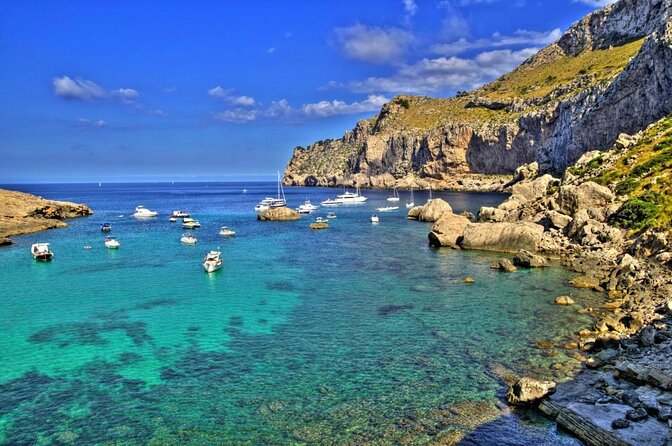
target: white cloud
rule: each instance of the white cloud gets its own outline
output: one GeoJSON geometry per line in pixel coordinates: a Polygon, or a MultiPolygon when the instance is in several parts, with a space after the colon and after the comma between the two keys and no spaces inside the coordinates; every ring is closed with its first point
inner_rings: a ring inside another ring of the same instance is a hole
{"type": "Polygon", "coordinates": [[[498,33],[494,33],[490,38],[471,41],[465,38],[461,38],[451,42],[434,44],[429,48],[432,53],[448,56],[457,55],[470,50],[489,48],[498,48],[516,46],[545,46],[558,40],[562,35],[562,31],[558,28],[552,30],[543,32],[532,31],[521,29],[517,30],[511,35],[502,35],[498,33]]]}
{"type": "Polygon", "coordinates": [[[592,7],[603,7],[607,5],[615,2],[617,0],[573,0],[574,3],[582,3],[592,7]]]}
{"type": "Polygon", "coordinates": [[[225,122],[238,123],[245,123],[250,122],[256,120],[260,113],[259,111],[254,109],[249,109],[238,108],[229,110],[215,114],[215,119],[221,121],[225,122]]]}
{"type": "Polygon", "coordinates": [[[255,105],[257,103],[253,97],[244,95],[240,96],[235,96],[232,89],[225,89],[220,86],[217,86],[208,90],[208,95],[212,97],[216,98],[233,105],[240,106],[250,107],[255,105]]]}
{"type": "Polygon", "coordinates": [[[348,103],[339,100],[325,101],[321,101],[316,103],[304,104],[301,108],[301,113],[308,118],[321,118],[338,115],[348,115],[374,111],[378,111],[389,99],[381,95],[369,95],[365,100],[356,102],[348,103]]]}
{"type": "Polygon", "coordinates": [[[106,120],[93,120],[81,118],[76,122],[76,127],[83,130],[92,129],[101,129],[107,126],[106,120]]]}
{"type": "Polygon", "coordinates": [[[285,118],[290,116],[294,111],[286,99],[282,99],[278,101],[273,101],[270,107],[266,110],[265,115],[272,118],[285,118]]]}
{"type": "Polygon", "coordinates": [[[453,13],[442,21],[442,29],[441,33],[443,37],[448,39],[452,38],[463,37],[468,36],[470,32],[470,27],[468,23],[463,16],[457,13],[453,13]]]}
{"type": "Polygon", "coordinates": [[[370,77],[361,81],[354,81],[344,84],[330,84],[330,86],[344,87],[352,91],[362,93],[388,93],[439,94],[453,91],[457,89],[473,89],[500,76],[509,71],[537,52],[539,48],[526,48],[518,51],[514,51],[506,49],[484,52],[471,59],[455,57],[441,57],[433,59],[423,59],[411,65],[404,65],[391,76],[387,77],[370,77]]]}
{"type": "Polygon", "coordinates": [[[271,47],[269,48],[268,48],[266,52],[270,55],[275,53],[276,51],[276,47],[271,47]]]}
{"type": "Polygon", "coordinates": [[[390,28],[370,27],[359,24],[348,27],[335,29],[336,40],[344,55],[349,58],[366,62],[371,63],[379,64],[398,61],[406,52],[414,40],[413,34],[397,28],[390,28]]]}
{"type": "Polygon", "coordinates": [[[68,99],[81,100],[88,100],[101,99],[107,97],[107,92],[102,88],[92,81],[79,78],[73,79],[67,76],[53,78],[52,82],[54,88],[54,92],[57,96],[68,99]]]}
{"type": "Polygon", "coordinates": [[[116,99],[127,105],[138,105],[139,94],[136,90],[128,88],[123,88],[108,91],[92,81],[79,78],[73,79],[67,76],[53,78],[52,81],[54,92],[57,96],[67,99],[85,101],[109,99],[116,99]]]}

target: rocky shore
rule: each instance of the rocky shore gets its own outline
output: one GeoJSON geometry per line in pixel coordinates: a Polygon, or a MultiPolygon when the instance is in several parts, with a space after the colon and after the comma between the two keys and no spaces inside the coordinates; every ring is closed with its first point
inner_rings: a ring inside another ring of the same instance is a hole
{"type": "Polygon", "coordinates": [[[25,193],[0,189],[0,246],[11,243],[11,236],[38,232],[49,229],[68,226],[63,219],[92,215],[93,211],[87,205],[68,202],[49,200],[25,193]]]}
{"type": "MultiPolygon", "coordinates": [[[[560,259],[565,266],[583,274],[569,283],[573,286],[592,289],[606,294],[606,303],[599,308],[578,308],[579,312],[592,314],[597,322],[576,334],[575,348],[585,359],[583,370],[559,385],[525,378],[511,386],[507,399],[514,404],[536,404],[543,413],[590,445],[669,445],[672,441],[672,298],[672,233],[664,228],[635,231],[619,228],[616,222],[631,199],[593,181],[630,154],[625,149],[652,138],[646,132],[634,136],[622,135],[611,150],[603,153],[592,152],[585,155],[560,179],[540,174],[537,163],[521,166],[507,187],[512,194],[509,199],[496,208],[482,208],[475,222],[453,213],[448,204],[437,199],[410,211],[409,218],[430,214],[434,224],[428,237],[430,245],[462,249],[474,249],[516,253],[514,258],[505,257],[493,262],[492,267],[514,275],[517,268],[547,266],[547,258],[560,259]]],[[[559,305],[575,305],[570,296],[557,296],[554,302],[559,305]]]]}

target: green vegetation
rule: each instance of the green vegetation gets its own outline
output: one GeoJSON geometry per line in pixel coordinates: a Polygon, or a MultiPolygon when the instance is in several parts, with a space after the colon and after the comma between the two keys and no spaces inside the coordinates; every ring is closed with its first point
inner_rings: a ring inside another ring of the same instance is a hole
{"type": "Polygon", "coordinates": [[[643,229],[655,225],[655,221],[659,216],[661,211],[656,203],[652,203],[640,198],[631,198],[624,203],[614,215],[612,215],[609,222],[628,229],[643,229]]]}
{"type": "Polygon", "coordinates": [[[410,107],[410,103],[408,99],[404,98],[396,98],[394,102],[399,105],[406,109],[407,109],[410,107]]]}
{"type": "Polygon", "coordinates": [[[575,166],[568,168],[569,172],[573,174],[573,175],[582,176],[596,169],[604,164],[604,158],[601,154],[591,160],[583,166],[575,166]]]}

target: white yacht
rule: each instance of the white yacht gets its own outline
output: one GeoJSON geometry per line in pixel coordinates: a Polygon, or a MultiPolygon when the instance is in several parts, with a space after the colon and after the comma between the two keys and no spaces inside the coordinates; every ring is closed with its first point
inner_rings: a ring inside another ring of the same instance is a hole
{"type": "Polygon", "coordinates": [[[327,219],[326,219],[322,217],[317,217],[315,221],[315,223],[326,223],[328,222],[327,219]]]}
{"type": "Polygon", "coordinates": [[[379,223],[379,217],[375,214],[374,214],[370,217],[371,223],[379,223]]]}
{"type": "Polygon", "coordinates": [[[197,240],[196,236],[195,238],[191,233],[186,233],[181,236],[180,241],[181,243],[185,244],[189,244],[191,245],[196,244],[197,240]]]}
{"type": "Polygon", "coordinates": [[[206,272],[210,273],[218,270],[222,267],[221,252],[219,251],[211,251],[206,254],[203,263],[203,267],[206,272]]]}
{"type": "Polygon", "coordinates": [[[327,215],[327,219],[333,219],[337,218],[337,215],[333,212],[329,212],[327,215]]]}
{"type": "Polygon", "coordinates": [[[355,193],[346,190],[343,194],[337,195],[334,200],[324,200],[321,204],[325,206],[336,206],[344,204],[355,204],[364,203],[368,198],[362,195],[358,186],[355,193]]]}
{"type": "Polygon", "coordinates": [[[277,198],[270,197],[266,197],[258,203],[255,207],[255,211],[259,211],[258,212],[272,208],[282,207],[286,206],[286,198],[284,193],[284,189],[281,182],[280,177],[279,171],[278,170],[277,189],[277,198]]]}
{"type": "Polygon", "coordinates": [[[307,199],[304,203],[297,208],[297,211],[302,214],[308,214],[318,209],[320,207],[315,205],[314,205],[307,199]]]}
{"type": "Polygon", "coordinates": [[[406,202],[406,208],[411,208],[415,206],[414,197],[414,193],[412,188],[411,190],[411,195],[410,200],[406,202]]]}
{"type": "Polygon", "coordinates": [[[104,243],[106,248],[111,249],[117,249],[120,247],[120,243],[117,241],[115,237],[109,236],[104,238],[104,243]]]}
{"type": "Polygon", "coordinates": [[[333,207],[338,206],[343,203],[336,200],[332,200],[328,199],[321,202],[321,205],[327,207],[333,207]]]}
{"type": "Polygon", "coordinates": [[[221,236],[233,236],[237,233],[235,231],[230,228],[226,226],[222,226],[220,229],[219,234],[221,236]]]}
{"type": "Polygon", "coordinates": [[[382,212],[389,212],[394,211],[399,209],[399,207],[397,206],[388,206],[384,207],[380,207],[374,209],[377,211],[382,212]]]}
{"type": "Polygon", "coordinates": [[[158,213],[150,210],[141,205],[140,205],[135,208],[135,212],[132,217],[139,218],[144,218],[155,217],[159,214],[158,213]]]}
{"type": "Polygon", "coordinates": [[[185,229],[190,229],[199,228],[201,227],[200,222],[189,217],[184,217],[183,220],[182,227],[185,229]]]}
{"type": "Polygon", "coordinates": [[[397,202],[400,200],[398,192],[396,188],[394,188],[393,191],[393,195],[392,197],[388,197],[387,200],[389,202],[397,202]]]}
{"type": "Polygon", "coordinates": [[[49,249],[49,243],[36,243],[31,246],[31,252],[35,260],[42,261],[48,261],[52,260],[53,256],[53,252],[49,249]]]}
{"type": "Polygon", "coordinates": [[[188,212],[181,210],[176,210],[172,212],[172,217],[179,218],[186,218],[190,217],[190,214],[188,212]]]}

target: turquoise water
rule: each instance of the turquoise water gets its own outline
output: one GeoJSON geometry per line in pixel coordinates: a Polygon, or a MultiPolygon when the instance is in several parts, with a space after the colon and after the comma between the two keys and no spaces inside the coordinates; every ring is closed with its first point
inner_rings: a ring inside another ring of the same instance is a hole
{"type": "MultiPolygon", "coordinates": [[[[70,220],[68,228],[14,238],[15,246],[0,249],[0,437],[2,444],[384,445],[389,444],[579,444],[533,414],[515,413],[501,404],[504,389],[497,370],[504,369],[550,377],[577,361],[564,349],[538,350],[535,340],[568,342],[573,332],[591,322],[572,308],[554,306],[551,299],[569,291],[566,280],[573,276],[559,267],[506,274],[488,268],[495,254],[429,249],[427,243],[428,224],[406,220],[404,211],[382,214],[378,226],[368,223],[373,207],[386,205],[386,191],[365,191],[370,200],[364,205],[332,209],[338,216],[327,231],[310,231],[306,226],[321,212],[291,223],[257,222],[253,204],[274,191],[275,184],[195,184],[24,185],[13,187],[50,198],[86,202],[97,212],[93,217],[70,220]],[[196,246],[180,245],[181,226],[166,219],[173,209],[187,209],[202,223],[196,246]],[[205,251],[221,247],[225,264],[221,271],[207,276],[200,265],[205,251]],[[28,249],[36,240],[50,242],[56,258],[50,263],[34,263],[28,249]],[[119,251],[105,250],[99,224],[108,221],[121,244],[119,251]],[[157,219],[138,221],[130,216],[138,203],[161,213],[157,219]],[[222,224],[236,229],[237,237],[225,239],[217,235],[222,224]],[[467,275],[476,279],[474,284],[462,283],[467,275]]],[[[437,193],[459,210],[476,211],[482,205],[497,205],[504,195],[437,193]]],[[[335,194],[335,189],[288,189],[289,204],[297,206],[308,196],[314,204],[335,194]]],[[[574,291],[578,304],[595,305],[600,295],[574,291]]],[[[423,193],[416,193],[416,203],[427,200],[423,193]]]]}

